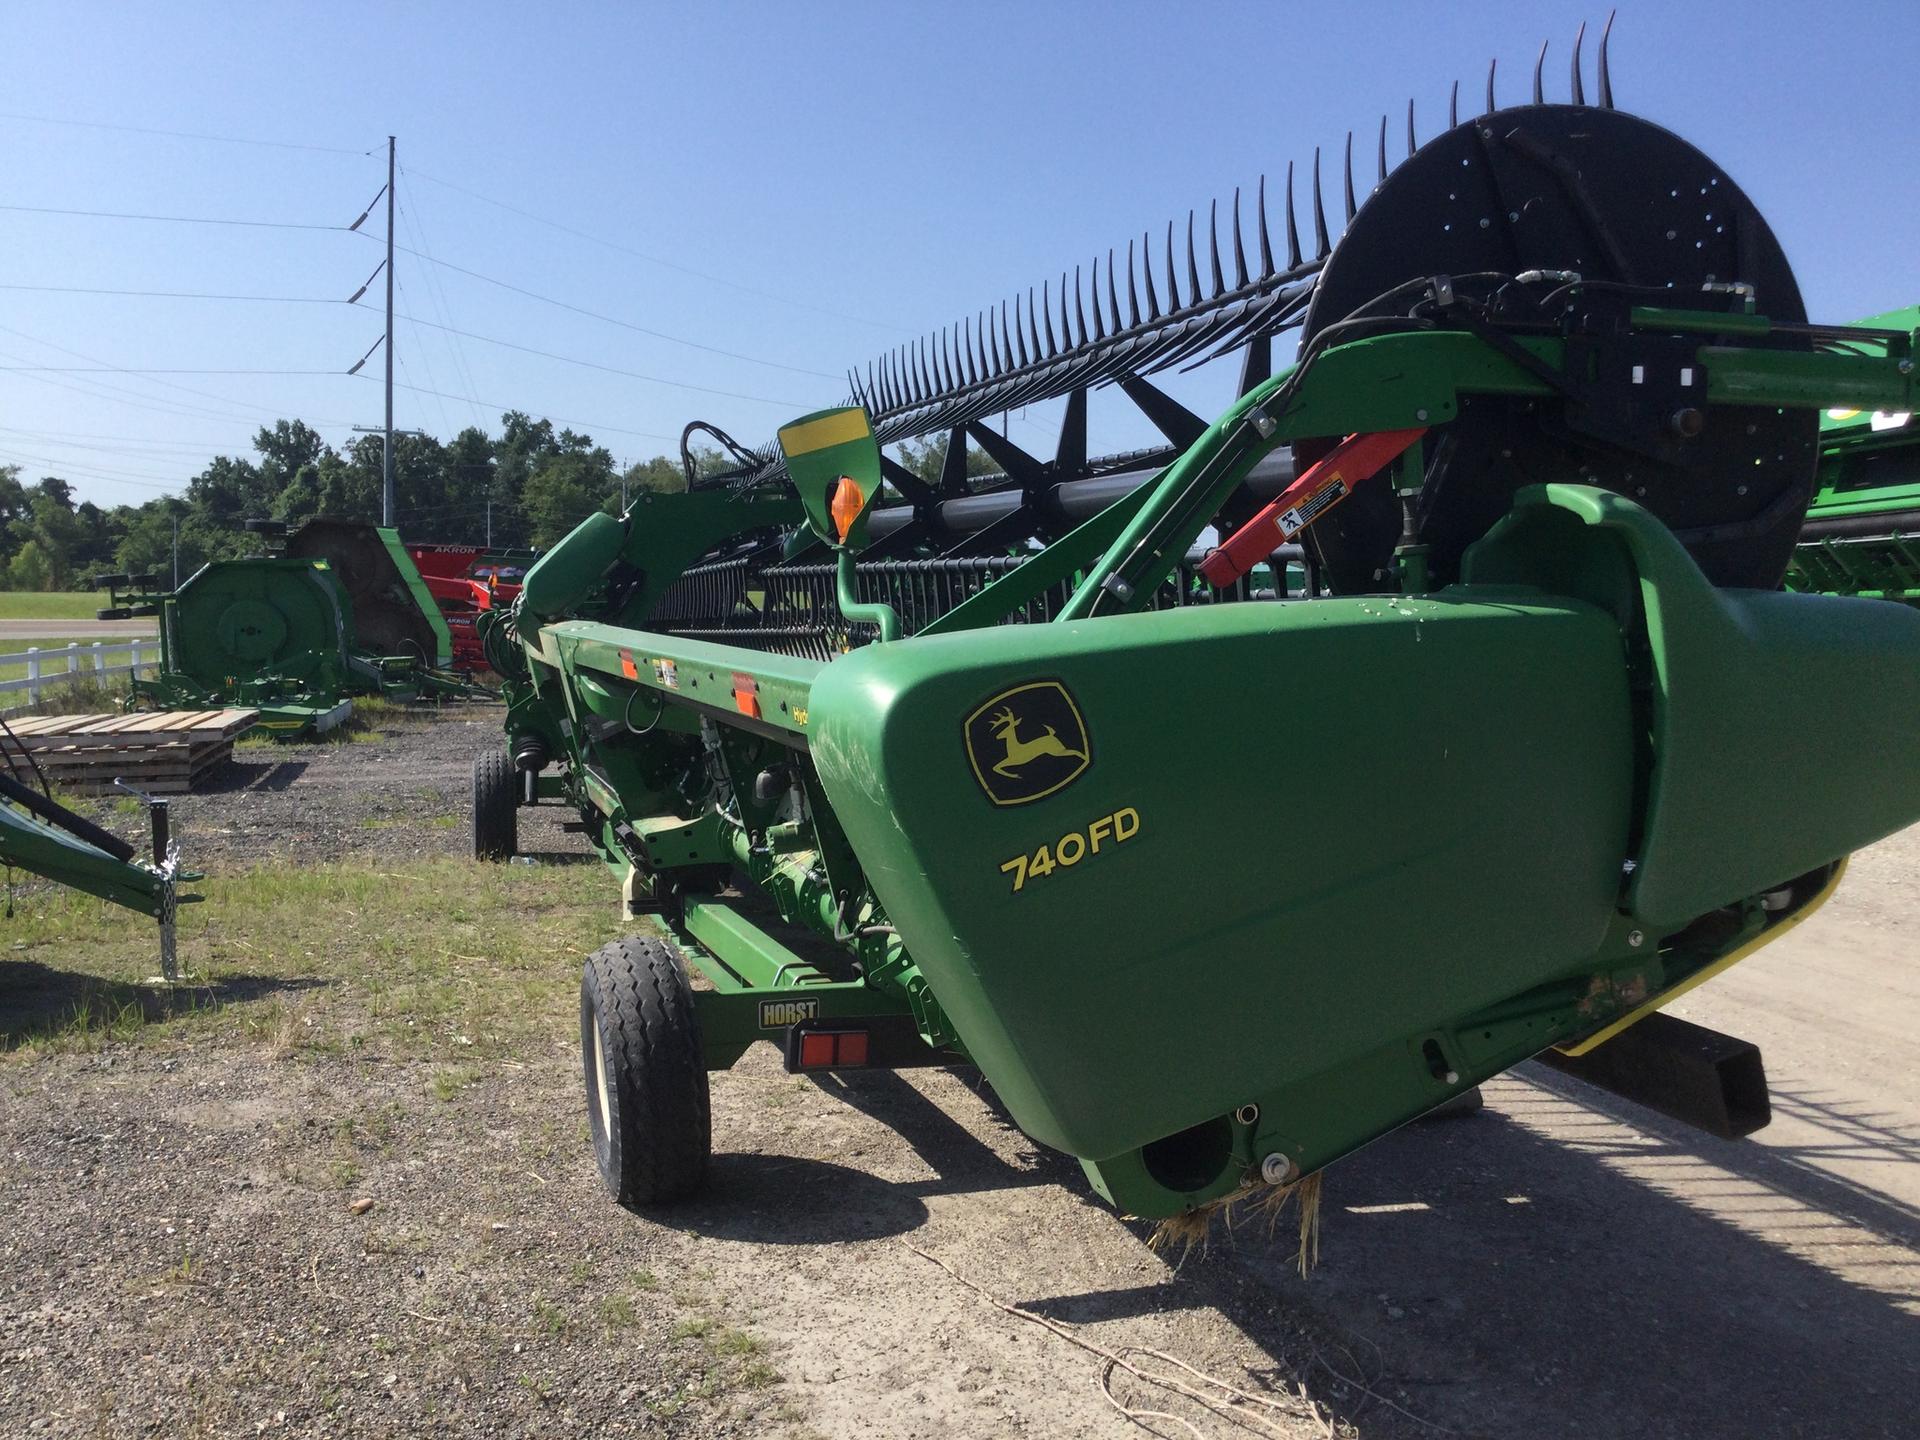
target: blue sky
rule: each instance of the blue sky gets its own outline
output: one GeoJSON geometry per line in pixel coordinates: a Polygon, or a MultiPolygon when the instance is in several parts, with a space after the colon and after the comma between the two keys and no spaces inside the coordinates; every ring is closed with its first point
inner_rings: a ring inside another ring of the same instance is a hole
{"type": "MultiPolygon", "coordinates": [[[[0,204],[345,226],[382,185],[386,134],[400,137],[399,242],[449,264],[743,360],[577,314],[403,253],[397,309],[420,319],[654,379],[640,380],[398,322],[397,424],[445,435],[516,406],[589,431],[625,461],[673,450],[682,424],[701,417],[757,444],[793,414],[841,399],[845,369],[1183,214],[1375,126],[1414,97],[1424,138],[1443,120],[1450,81],[1478,98],[1490,56],[1500,57],[1503,100],[1521,100],[1542,38],[1552,99],[1566,97],[1568,45],[1588,20],[1588,78],[1603,9],[1567,4],[372,5],[107,5],[16,0],[1,13],[0,204]],[[231,144],[56,123],[48,119],[279,142],[231,144]]],[[[215,453],[244,453],[258,423],[297,415],[338,445],[382,415],[377,354],[356,379],[339,375],[382,334],[378,310],[344,305],[382,254],[366,235],[0,212],[0,284],[314,297],[315,303],[161,299],[0,288],[0,365],[331,372],[312,375],[145,375],[0,369],[0,462],[70,478],[85,499],[133,504],[180,485],[215,453]]],[[[1920,0],[1870,4],[1626,4],[1613,29],[1616,100],[1676,131],[1717,159],[1754,199],[1784,242],[1815,318],[1842,320],[1919,300],[1920,142],[1906,116],[1920,42],[1920,0]]],[[[1095,447],[1123,449],[1151,438],[1123,399],[1094,397],[1095,447]]],[[[1231,374],[1198,372],[1172,387],[1198,411],[1230,399],[1231,374]]],[[[1038,410],[1014,421],[1014,439],[1044,451],[1054,419],[1038,410]]]]}

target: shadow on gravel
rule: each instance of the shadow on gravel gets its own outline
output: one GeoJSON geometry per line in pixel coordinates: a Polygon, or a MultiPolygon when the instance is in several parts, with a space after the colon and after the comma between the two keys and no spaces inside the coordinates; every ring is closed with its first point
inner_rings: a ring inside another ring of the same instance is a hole
{"type": "MultiPolygon", "coordinates": [[[[1474,1436],[1668,1435],[1697,1440],[1778,1440],[1817,1435],[1912,1436],[1914,1387],[1920,1384],[1920,1319],[1911,1308],[1916,1258],[1895,1208],[1747,1142],[1720,1142],[1635,1111],[1623,1130],[1583,1088],[1526,1074],[1534,1089],[1506,1088],[1489,1112],[1461,1124],[1405,1127],[1327,1170],[1320,1266],[1302,1282],[1287,1227],[1271,1239],[1244,1230],[1185,1263],[1186,1282],[1214,1289],[1216,1302],[1275,1355],[1301,1351],[1288,1326],[1308,1323],[1312,1391],[1365,1438],[1439,1433],[1380,1404],[1383,1395],[1435,1426],[1474,1436]]],[[[1043,1304],[1098,1307],[1098,1293],[1043,1304]]]]}
{"type": "Polygon", "coordinates": [[[210,780],[196,787],[199,794],[219,794],[243,791],[274,793],[285,791],[306,771],[309,762],[281,760],[253,761],[230,759],[210,780]]]}
{"type": "MultiPolygon", "coordinates": [[[[1018,1137],[1026,1152],[1023,1166],[1009,1165],[988,1145],[898,1074],[883,1070],[819,1073],[809,1077],[819,1089],[893,1130],[939,1178],[930,1181],[908,1182],[898,1188],[915,1195],[970,1193],[1052,1184],[1086,1189],[1082,1171],[1071,1158],[1018,1137]]],[[[974,1068],[955,1066],[948,1071],[974,1090],[1008,1133],[1019,1135],[996,1094],[974,1068]]]]}
{"type": "Polygon", "coordinates": [[[187,982],[171,987],[134,983],[52,968],[37,962],[0,958],[0,1049],[10,1049],[28,1041],[65,1036],[79,1038],[96,1033],[123,1033],[142,1025],[200,1011],[328,985],[330,981],[312,977],[237,975],[201,983],[187,982]]]}
{"type": "Polygon", "coordinates": [[[862,1171],[811,1159],[754,1154],[720,1154],[713,1156],[707,1188],[692,1206],[639,1212],[653,1222],[702,1236],[771,1245],[819,1245],[900,1235],[921,1227],[929,1217],[925,1206],[909,1187],[894,1185],[862,1171]]]}

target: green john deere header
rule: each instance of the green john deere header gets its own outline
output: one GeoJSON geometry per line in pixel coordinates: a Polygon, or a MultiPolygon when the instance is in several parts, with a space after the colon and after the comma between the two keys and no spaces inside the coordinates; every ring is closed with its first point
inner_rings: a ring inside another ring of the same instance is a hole
{"type": "Polygon", "coordinates": [[[1822,409],[1912,410],[1914,328],[1810,324],[1785,255],[1735,182],[1690,144],[1598,103],[1522,105],[1450,126],[1381,178],[1339,242],[1303,252],[1289,199],[1281,245],[1266,224],[1173,262],[987,316],[876,361],[845,404],[801,418],[727,476],[590,519],[534,566],[516,610],[488,621],[487,650],[508,683],[507,744],[475,765],[475,852],[510,854],[519,804],[558,803],[579,816],[634,913],[655,915],[668,937],[613,940],[582,976],[582,1057],[595,1155],[610,1191],[631,1206],[674,1200],[700,1185],[710,1144],[707,1075],[768,1040],[795,1071],[971,1062],[1030,1137],[1080,1158],[1093,1187],[1124,1212],[1171,1217],[1299,1179],[1532,1055],[1731,1136],[1766,1122],[1758,1052],[1650,1012],[1801,921],[1831,892],[1847,854],[1920,818],[1920,611],[1780,589],[1814,485],[1822,409]],[[1162,449],[1100,460],[1087,447],[1087,396],[1108,384],[1168,437],[1162,449]],[[1153,385],[1158,370],[1237,354],[1239,396],[1208,424],[1153,385]],[[1030,456],[987,418],[1050,398],[1064,402],[1054,456],[1030,456]],[[886,459],[883,446],[921,434],[947,439],[947,471],[931,481],[886,459]],[[965,480],[970,444],[1003,470],[982,487],[965,480]],[[1272,338],[1297,326],[1298,359],[1276,366],[1272,338]]]}

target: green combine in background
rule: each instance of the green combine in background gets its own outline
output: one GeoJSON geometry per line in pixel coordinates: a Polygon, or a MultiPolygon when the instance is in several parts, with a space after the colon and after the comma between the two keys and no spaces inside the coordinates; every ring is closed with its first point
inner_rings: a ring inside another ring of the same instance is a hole
{"type": "MultiPolygon", "coordinates": [[[[1817,491],[1786,579],[1790,590],[1892,599],[1920,606],[1920,424],[1911,410],[1866,410],[1844,406],[1823,412],[1821,423],[1821,464],[1817,491]]],[[[1857,321],[1862,329],[1920,329],[1920,306],[1857,321]]]]}
{"type": "Polygon", "coordinates": [[[278,738],[292,739],[329,730],[350,716],[355,695],[401,700],[486,693],[449,670],[453,650],[447,625],[396,531],[358,522],[315,519],[288,536],[282,553],[207,564],[172,593],[156,589],[151,576],[102,576],[94,582],[113,591],[112,606],[99,612],[103,619],[158,615],[162,656],[159,674],[133,681],[132,704],[159,708],[245,707],[260,710],[260,727],[278,738]]]}
{"type": "Polygon", "coordinates": [[[1334,247],[1316,183],[1310,251],[1286,196],[1284,229],[1189,245],[1059,292],[1043,289],[881,358],[842,404],[797,420],[730,474],[585,521],[532,568],[515,610],[483,620],[488,657],[508,682],[507,743],[475,764],[475,854],[511,854],[519,804],[558,803],[579,817],[634,912],[656,915],[669,938],[619,938],[589,958],[581,986],[581,1056],[595,1156],[610,1192],[630,1206],[675,1200],[702,1184],[710,1145],[708,1076],[768,1040],[796,1073],[971,1061],[1028,1136],[1079,1158],[1094,1189],[1126,1213],[1173,1218],[1286,1186],[1533,1055],[1729,1137],[1767,1123],[1767,1086],[1757,1050],[1654,1011],[1800,922],[1832,893],[1848,854],[1920,819],[1920,611],[1781,588],[1814,489],[1821,409],[1912,410],[1914,327],[1810,324],[1785,254],[1733,179],[1688,143],[1613,107],[1603,55],[1598,104],[1532,103],[1449,125],[1389,173],[1383,128],[1377,182],[1334,247]],[[1135,403],[1168,441],[1154,453],[1090,459],[1086,399],[1104,385],[1135,403]],[[1153,386],[1159,370],[1238,354],[1239,397],[1209,424],[1153,386]],[[1052,458],[1029,456],[988,419],[1045,399],[1065,400],[1052,458]],[[947,472],[932,482],[890,461],[882,447],[925,434],[947,439],[947,472]],[[987,450],[1005,478],[970,487],[965,447],[987,450]],[[1275,367],[1273,337],[1298,326],[1298,361],[1275,367]]]}

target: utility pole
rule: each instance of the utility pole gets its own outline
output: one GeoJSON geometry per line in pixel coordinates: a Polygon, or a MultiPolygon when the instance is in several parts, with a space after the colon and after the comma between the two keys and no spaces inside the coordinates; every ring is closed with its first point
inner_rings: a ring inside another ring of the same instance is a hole
{"type": "Polygon", "coordinates": [[[385,396],[382,525],[391,528],[394,524],[393,393],[394,379],[394,272],[395,172],[396,168],[395,136],[389,135],[389,172],[386,190],[387,206],[385,279],[386,283],[385,396]]]}
{"type": "Polygon", "coordinates": [[[493,533],[491,516],[492,502],[490,496],[486,502],[486,544],[488,549],[492,549],[493,541],[493,533]]]}
{"type": "Polygon", "coordinates": [[[172,517],[172,587],[176,592],[180,586],[179,561],[179,555],[180,523],[177,511],[172,517]]]}

